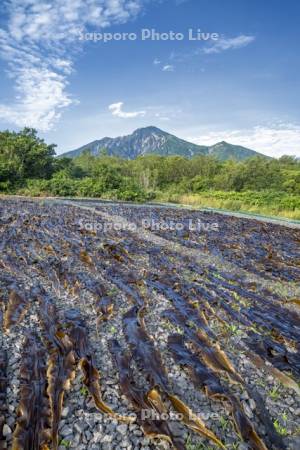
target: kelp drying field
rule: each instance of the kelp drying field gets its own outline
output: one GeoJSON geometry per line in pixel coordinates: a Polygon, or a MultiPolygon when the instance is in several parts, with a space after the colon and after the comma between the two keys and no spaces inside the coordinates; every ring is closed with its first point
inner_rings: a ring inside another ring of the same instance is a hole
{"type": "Polygon", "coordinates": [[[43,449],[179,449],[193,450],[218,448],[234,450],[300,449],[300,367],[299,348],[300,326],[300,229],[209,213],[166,208],[49,200],[1,199],[0,207],[0,449],[28,450],[43,449]]]}

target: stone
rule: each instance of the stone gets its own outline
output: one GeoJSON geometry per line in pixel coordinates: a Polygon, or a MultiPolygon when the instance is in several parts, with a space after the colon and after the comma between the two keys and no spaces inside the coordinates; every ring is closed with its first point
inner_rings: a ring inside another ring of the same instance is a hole
{"type": "Polygon", "coordinates": [[[256,404],[254,400],[253,399],[249,399],[249,405],[251,409],[251,410],[255,410],[256,408],[256,404]]]}
{"type": "Polygon", "coordinates": [[[61,429],[60,433],[61,435],[61,436],[65,437],[73,434],[73,432],[72,428],[66,425],[61,429]]]}
{"type": "Polygon", "coordinates": [[[112,443],[109,443],[105,442],[107,443],[102,443],[101,445],[101,449],[104,450],[112,450],[113,448],[111,444],[112,443]]]}
{"type": "Polygon", "coordinates": [[[248,450],[249,448],[247,444],[243,443],[242,443],[240,444],[239,445],[238,450],[248,450]]]}
{"type": "Polygon", "coordinates": [[[66,418],[69,414],[70,409],[68,408],[70,407],[64,407],[62,411],[62,415],[61,413],[62,418],[66,418]]]}
{"type": "Polygon", "coordinates": [[[93,433],[93,441],[96,443],[101,441],[102,436],[102,432],[97,431],[93,433]]]}
{"type": "Polygon", "coordinates": [[[76,431],[80,434],[83,433],[86,427],[84,423],[80,421],[76,422],[75,421],[74,427],[76,431]]]}
{"type": "Polygon", "coordinates": [[[103,444],[107,443],[111,443],[113,439],[113,436],[111,435],[104,435],[101,440],[102,445],[103,444]]]}
{"type": "Polygon", "coordinates": [[[117,432],[118,432],[122,435],[126,435],[127,431],[128,428],[126,424],[121,424],[116,428],[117,432]]]}
{"type": "Polygon", "coordinates": [[[10,427],[6,424],[4,424],[2,432],[4,437],[8,437],[9,436],[12,434],[12,431],[10,427]]]}
{"type": "Polygon", "coordinates": [[[241,400],[248,400],[249,398],[249,396],[247,392],[248,391],[244,391],[241,395],[241,397],[240,395],[241,400]]]}
{"type": "Polygon", "coordinates": [[[245,413],[249,419],[252,419],[253,418],[253,414],[251,409],[248,404],[244,401],[242,403],[244,411],[245,411],[245,413]]]}

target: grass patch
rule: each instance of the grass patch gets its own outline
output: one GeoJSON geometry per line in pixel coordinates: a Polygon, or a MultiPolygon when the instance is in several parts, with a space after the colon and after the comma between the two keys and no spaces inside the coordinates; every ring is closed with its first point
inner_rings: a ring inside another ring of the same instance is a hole
{"type": "Polygon", "coordinates": [[[199,193],[177,194],[165,192],[158,195],[158,200],[162,201],[188,205],[199,208],[203,207],[207,208],[222,209],[231,211],[265,215],[286,218],[292,220],[300,220],[300,196],[290,194],[283,192],[261,191],[232,192],[218,191],[211,191],[199,193]]]}
{"type": "Polygon", "coordinates": [[[80,391],[81,395],[86,396],[88,396],[89,391],[88,391],[87,387],[84,386],[80,388],[80,391]]]}
{"type": "Polygon", "coordinates": [[[273,400],[277,400],[280,396],[279,390],[279,386],[275,386],[272,390],[269,391],[269,395],[273,400]]]}
{"type": "Polygon", "coordinates": [[[64,447],[66,448],[70,448],[71,444],[71,441],[64,439],[62,439],[59,443],[59,445],[64,447]]]}
{"type": "Polygon", "coordinates": [[[276,432],[282,436],[287,436],[288,434],[287,428],[285,426],[281,425],[279,421],[278,420],[277,418],[273,423],[274,423],[275,430],[278,431],[276,432]]]}

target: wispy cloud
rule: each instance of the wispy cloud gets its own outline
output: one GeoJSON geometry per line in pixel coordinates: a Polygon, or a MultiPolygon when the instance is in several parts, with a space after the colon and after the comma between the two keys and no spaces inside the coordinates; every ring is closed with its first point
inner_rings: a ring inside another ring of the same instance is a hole
{"type": "Polygon", "coordinates": [[[153,62],[154,65],[160,65],[161,63],[161,61],[157,58],[155,58],[153,62]]]}
{"type": "Polygon", "coordinates": [[[244,146],[274,157],[278,157],[286,154],[295,155],[300,157],[300,124],[287,123],[283,122],[275,122],[267,125],[259,125],[252,128],[248,128],[236,130],[226,130],[206,132],[203,130],[200,137],[190,138],[193,142],[204,145],[212,145],[221,141],[226,141],[232,144],[244,146]]]}
{"type": "Polygon", "coordinates": [[[112,115],[117,117],[126,119],[129,118],[143,117],[146,115],[146,111],[139,111],[127,112],[123,111],[123,107],[124,103],[122,102],[117,102],[119,103],[115,103],[108,106],[109,109],[112,113],[112,115]]]}
{"type": "Polygon", "coordinates": [[[174,65],[168,64],[166,66],[165,64],[162,68],[162,71],[167,72],[174,72],[175,68],[174,65]]]}
{"type": "Polygon", "coordinates": [[[49,130],[60,117],[63,109],[76,102],[67,90],[68,82],[68,77],[73,70],[73,66],[79,44],[78,40],[79,32],[90,26],[107,27],[116,23],[123,23],[133,18],[140,12],[144,0],[54,0],[50,2],[46,0],[11,0],[7,5],[5,28],[0,29],[0,55],[7,63],[7,72],[13,83],[16,94],[14,101],[10,104],[0,104],[0,119],[18,126],[31,126],[44,131],[49,130]]]}
{"type": "Polygon", "coordinates": [[[253,42],[255,40],[255,36],[247,35],[240,35],[238,36],[233,38],[229,38],[223,37],[216,41],[210,46],[203,49],[204,54],[208,54],[219,53],[228,50],[232,50],[241,48],[246,46],[253,42]]]}

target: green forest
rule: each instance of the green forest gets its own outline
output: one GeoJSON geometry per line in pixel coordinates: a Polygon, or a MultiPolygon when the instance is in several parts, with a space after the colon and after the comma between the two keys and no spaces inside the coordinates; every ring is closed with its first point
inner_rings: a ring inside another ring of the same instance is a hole
{"type": "Polygon", "coordinates": [[[140,157],[134,160],[128,160],[108,156],[104,148],[99,156],[94,156],[87,150],[78,157],[73,159],[55,156],[55,145],[47,145],[34,129],[26,128],[20,132],[0,131],[0,191],[1,195],[54,196],[68,197],[73,196],[142,202],[150,201],[169,202],[205,207],[222,208],[237,211],[245,211],[285,217],[293,219],[300,219],[300,160],[290,156],[283,156],[278,159],[255,157],[242,162],[230,160],[224,162],[209,156],[199,156],[189,159],[178,156],[164,156],[151,155],[140,157]]]}

